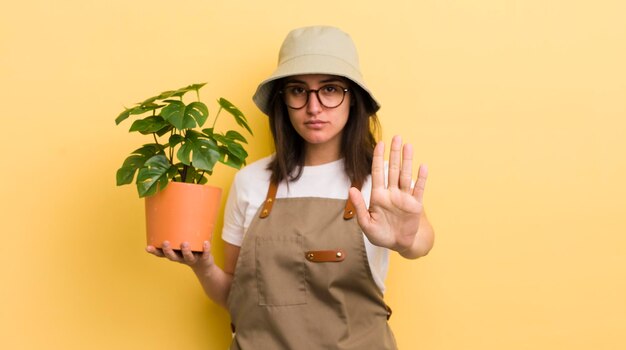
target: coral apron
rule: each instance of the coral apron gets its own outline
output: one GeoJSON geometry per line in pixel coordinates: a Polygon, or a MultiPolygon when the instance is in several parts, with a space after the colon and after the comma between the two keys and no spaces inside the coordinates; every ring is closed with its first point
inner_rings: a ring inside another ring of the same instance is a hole
{"type": "Polygon", "coordinates": [[[368,262],[362,232],[356,221],[350,201],[325,198],[275,198],[277,186],[271,183],[266,200],[248,229],[241,248],[228,301],[228,305],[235,333],[230,350],[328,349],[375,350],[396,349],[395,340],[387,322],[391,312],[384,302],[382,293],[374,282],[368,262]]]}

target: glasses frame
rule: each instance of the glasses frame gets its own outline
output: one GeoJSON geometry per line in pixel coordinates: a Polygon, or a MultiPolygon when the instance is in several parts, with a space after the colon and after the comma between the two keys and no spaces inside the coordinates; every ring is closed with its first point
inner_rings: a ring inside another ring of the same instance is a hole
{"type": "Polygon", "coordinates": [[[306,99],[303,105],[299,107],[294,107],[289,105],[286,100],[285,88],[279,90],[279,94],[283,97],[282,99],[287,107],[295,110],[299,110],[307,106],[309,101],[311,92],[315,93],[319,103],[324,107],[329,109],[333,109],[339,107],[343,103],[345,99],[346,93],[348,93],[350,89],[349,88],[345,88],[339,85],[333,84],[327,84],[322,86],[318,89],[309,89],[303,88],[306,93],[306,99]],[[341,101],[336,105],[331,107],[325,105],[319,95],[319,91],[329,86],[334,86],[339,87],[343,94],[341,101]]]}

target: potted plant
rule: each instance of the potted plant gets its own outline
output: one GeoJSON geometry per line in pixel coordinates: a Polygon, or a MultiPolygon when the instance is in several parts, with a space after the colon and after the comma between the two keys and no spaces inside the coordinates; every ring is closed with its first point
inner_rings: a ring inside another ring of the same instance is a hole
{"type": "Polygon", "coordinates": [[[192,251],[201,251],[203,242],[210,239],[220,204],[221,188],[205,185],[218,162],[237,169],[246,164],[247,153],[242,144],[247,142],[246,137],[233,129],[221,134],[214,128],[221,112],[225,111],[235,119],[236,123],[252,135],[251,130],[243,113],[229,101],[223,98],[218,99],[219,110],[214,117],[210,128],[202,128],[209,118],[208,107],[200,101],[199,90],[206,84],[202,83],[164,92],[124,110],[115,120],[116,126],[131,116],[143,116],[132,123],[129,132],[137,132],[151,137],[152,141],[133,151],[116,173],[117,186],[131,184],[136,175],[135,182],[140,199],[145,197],[147,232],[148,244],[160,247],[164,240],[170,241],[173,247],[177,247],[184,241],[190,242],[192,251]],[[182,98],[189,92],[195,92],[197,101],[185,103],[182,98]]]}

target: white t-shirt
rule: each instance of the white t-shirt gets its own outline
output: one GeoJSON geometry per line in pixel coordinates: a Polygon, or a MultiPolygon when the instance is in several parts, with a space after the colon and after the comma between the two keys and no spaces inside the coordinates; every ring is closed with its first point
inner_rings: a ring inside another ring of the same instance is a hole
{"type": "MultiPolygon", "coordinates": [[[[230,244],[241,246],[246,232],[266,196],[271,174],[267,167],[273,156],[269,156],[253,163],[240,170],[236,175],[230,190],[225,210],[222,239],[230,244]]],[[[296,182],[290,182],[289,189],[283,181],[278,187],[276,198],[318,197],[323,198],[347,199],[351,181],[345,173],[343,159],[333,162],[317,166],[305,166],[301,176],[296,182]]],[[[383,293],[385,288],[384,283],[387,273],[389,262],[389,253],[388,249],[372,245],[364,234],[363,236],[369,264],[374,280],[379,288],[383,293]]],[[[368,206],[371,192],[371,180],[369,176],[363,186],[362,193],[368,206]]]]}

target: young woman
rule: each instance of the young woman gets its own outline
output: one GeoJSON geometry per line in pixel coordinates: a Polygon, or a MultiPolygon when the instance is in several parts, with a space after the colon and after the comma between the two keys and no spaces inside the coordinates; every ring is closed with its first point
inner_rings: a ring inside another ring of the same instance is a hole
{"type": "Polygon", "coordinates": [[[280,50],[278,67],[272,75],[260,84],[253,98],[258,107],[269,116],[276,153],[258,161],[237,172],[226,206],[222,237],[225,241],[225,265],[222,269],[215,264],[207,241],[203,253],[193,253],[184,242],[181,247],[172,247],[165,241],[162,249],[147,247],[149,253],[191,266],[210,299],[230,310],[235,332],[231,349],[396,349],[395,341],[387,322],[392,310],[382,301],[390,251],[395,251],[410,260],[426,255],[433,246],[433,230],[424,213],[423,194],[428,170],[420,165],[416,182],[412,181],[413,149],[396,135],[391,143],[388,167],[384,165],[385,145],[375,140],[378,104],[365,84],[360,73],[356,49],[349,35],[334,27],[317,26],[296,29],[288,34],[280,50]]]}

